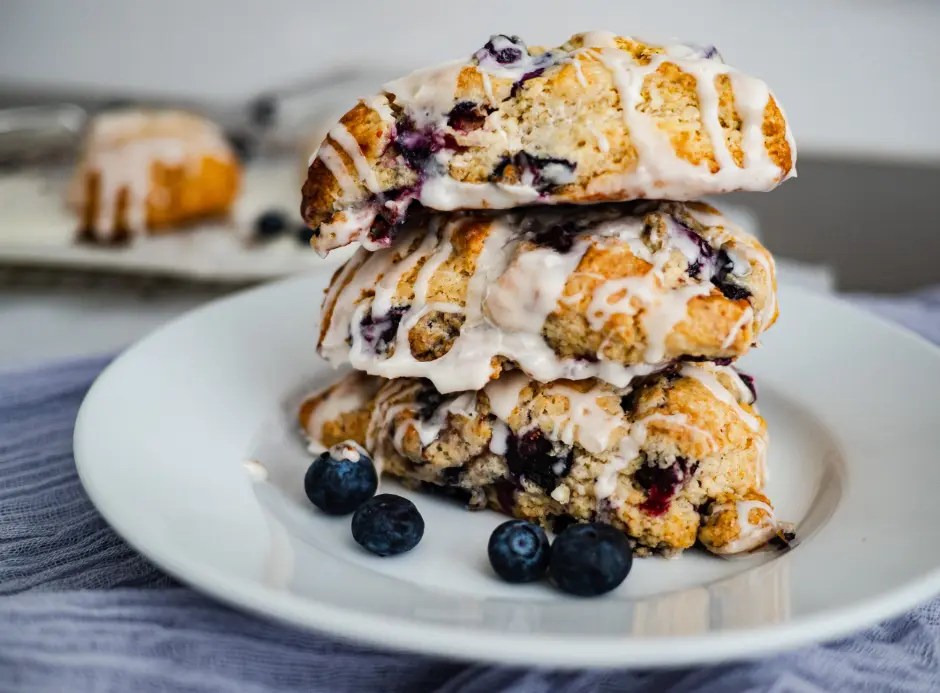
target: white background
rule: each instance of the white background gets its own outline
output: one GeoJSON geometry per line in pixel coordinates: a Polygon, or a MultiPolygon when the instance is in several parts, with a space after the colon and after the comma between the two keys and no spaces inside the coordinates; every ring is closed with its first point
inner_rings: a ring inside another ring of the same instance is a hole
{"type": "Polygon", "coordinates": [[[392,73],[472,52],[492,33],[517,33],[531,44],[556,44],[579,30],[604,29],[653,38],[678,37],[717,45],[728,62],[769,81],[792,120],[801,151],[937,161],[940,157],[940,138],[935,134],[940,113],[940,3],[929,0],[780,1],[726,0],[722,2],[631,0],[409,0],[347,0],[327,2],[307,0],[0,0],[0,81],[47,86],[96,86],[229,99],[245,97],[265,88],[349,64],[378,66],[392,73]]]}

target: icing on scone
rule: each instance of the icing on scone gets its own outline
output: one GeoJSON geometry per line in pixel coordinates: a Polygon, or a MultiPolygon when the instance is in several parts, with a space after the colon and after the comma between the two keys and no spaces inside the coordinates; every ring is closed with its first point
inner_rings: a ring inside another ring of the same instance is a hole
{"type": "Polygon", "coordinates": [[[540,381],[599,377],[620,387],[686,355],[669,344],[697,299],[727,303],[719,318],[725,321],[708,348],[715,359],[740,355],[776,315],[772,260],[753,238],[716,213],[693,206],[644,203],[631,206],[522,211],[498,215],[437,215],[428,227],[418,224],[406,229],[391,247],[374,253],[362,249],[335,276],[324,301],[324,324],[318,351],[333,364],[349,363],[358,370],[385,377],[425,377],[442,392],[480,389],[500,371],[500,358],[512,362],[540,381]],[[598,340],[592,350],[564,355],[544,337],[553,316],[582,321],[598,340]],[[589,260],[613,251],[627,253],[613,258],[634,258],[641,268],[623,278],[607,278],[591,272],[589,260]],[[463,292],[452,292],[449,300],[440,299],[439,285],[455,276],[455,258],[472,262],[463,292]],[[431,337],[437,351],[420,355],[411,344],[415,333],[434,332],[427,324],[441,325],[431,337]],[[484,235],[477,253],[468,259],[456,249],[471,234],[484,235]],[[635,345],[613,345],[612,340],[622,340],[623,320],[636,324],[635,345]],[[711,224],[699,235],[686,225],[701,219],[711,224]],[[628,356],[615,356],[614,347],[637,347],[628,356]],[[762,295],[756,299],[746,286],[751,286],[762,295]]]}
{"type": "Polygon", "coordinates": [[[795,174],[796,149],[787,122],[765,83],[725,64],[714,48],[678,44],[662,46],[604,32],[578,34],[560,48],[544,51],[529,48],[517,37],[495,36],[469,59],[419,71],[385,85],[383,93],[350,110],[312,157],[304,204],[306,220],[318,230],[313,245],[321,253],[357,240],[370,249],[387,246],[413,201],[433,210],[502,209],[533,204],[584,203],[648,198],[686,200],[736,190],[768,190],[795,174]],[[563,143],[565,132],[582,125],[589,137],[563,143]],[[539,104],[539,120],[531,122],[522,102],[539,104]],[[687,100],[670,105],[661,97],[671,89],[687,100]],[[587,104],[607,98],[610,105],[595,114],[587,104]],[[583,101],[572,96],[579,89],[585,93],[583,101]],[[339,190],[331,197],[329,190],[334,181],[339,190]]]}

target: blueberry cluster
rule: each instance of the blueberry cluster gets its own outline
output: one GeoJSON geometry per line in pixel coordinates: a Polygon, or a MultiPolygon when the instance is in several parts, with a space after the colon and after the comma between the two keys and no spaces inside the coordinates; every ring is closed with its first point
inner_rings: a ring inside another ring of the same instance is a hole
{"type": "MultiPolygon", "coordinates": [[[[609,592],[623,582],[632,567],[632,552],[629,541],[623,534],[609,525],[572,523],[563,529],[551,544],[543,528],[528,521],[510,520],[498,526],[489,539],[487,551],[490,563],[498,576],[511,584],[537,581],[550,572],[554,584],[564,591],[579,596],[594,596],[609,592]]],[[[394,494],[376,494],[379,476],[369,455],[357,443],[346,441],[321,454],[309,467],[304,478],[304,489],[309,500],[324,513],[335,516],[352,515],[351,530],[354,540],[370,553],[383,557],[403,554],[416,547],[424,536],[425,524],[420,512],[410,500],[394,494]]]]}
{"type": "Polygon", "coordinates": [[[253,240],[260,242],[268,242],[284,236],[291,233],[299,243],[308,247],[315,232],[300,221],[294,222],[288,214],[280,210],[272,209],[262,213],[255,219],[253,227],[253,240]]]}
{"type": "Polygon", "coordinates": [[[381,556],[397,555],[413,549],[420,541],[424,532],[424,521],[414,504],[406,498],[392,494],[374,495],[378,485],[378,476],[372,460],[362,448],[353,442],[348,441],[337,445],[320,455],[309,467],[304,477],[304,489],[309,500],[322,511],[330,515],[346,515],[353,513],[351,527],[354,540],[371,553],[381,556]]]}
{"type": "Polygon", "coordinates": [[[549,573],[553,583],[564,592],[584,597],[601,595],[614,589],[623,582],[631,570],[633,557],[629,541],[624,534],[609,525],[598,523],[568,525],[550,544],[544,529],[530,522],[521,520],[510,520],[500,525],[491,535],[488,546],[488,554],[491,565],[498,576],[510,583],[523,583],[537,581],[549,573]]]}

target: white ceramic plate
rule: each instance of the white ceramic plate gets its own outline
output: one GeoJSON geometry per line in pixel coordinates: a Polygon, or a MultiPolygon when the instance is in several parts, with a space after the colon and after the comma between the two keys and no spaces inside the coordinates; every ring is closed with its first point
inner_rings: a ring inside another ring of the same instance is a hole
{"type": "Polygon", "coordinates": [[[411,554],[383,560],[363,553],[350,538],[349,519],[322,517],[303,497],[302,477],[309,460],[293,426],[293,407],[304,388],[336,376],[313,351],[323,279],[294,279],[225,299],[175,321],[127,351],[96,381],[80,411],[75,434],[75,456],[84,486],[103,515],[123,537],[172,575],[228,603],[307,627],[388,646],[461,657],[558,666],[667,666],[759,655],[847,633],[908,609],[940,590],[940,463],[940,425],[940,352],[922,340],[832,299],[786,288],[781,291],[782,318],[743,365],[757,376],[761,408],[771,432],[769,492],[782,518],[796,522],[800,544],[788,553],[769,552],[725,560],[691,551],[678,560],[640,559],[625,584],[609,595],[591,601],[567,597],[542,584],[520,587],[500,583],[489,571],[485,551],[488,534],[503,518],[491,512],[470,513],[443,500],[410,494],[427,520],[424,540],[411,554]],[[267,469],[266,481],[249,473],[245,460],[258,459],[267,469]]]}

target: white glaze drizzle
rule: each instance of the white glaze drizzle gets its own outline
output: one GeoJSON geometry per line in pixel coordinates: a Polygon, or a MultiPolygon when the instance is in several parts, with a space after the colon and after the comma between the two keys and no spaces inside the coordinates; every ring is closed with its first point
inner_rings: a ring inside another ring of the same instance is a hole
{"type": "Polygon", "coordinates": [[[742,392],[732,393],[722,384],[716,376],[716,372],[723,371],[732,378],[733,382],[740,383],[741,387],[745,387],[733,369],[729,367],[712,366],[714,372],[703,366],[688,364],[684,364],[680,369],[680,374],[686,377],[693,378],[707,388],[715,398],[732,408],[749,429],[758,433],[761,429],[760,420],[741,406],[739,400],[748,401],[750,394],[745,398],[742,392]]]}
{"type": "Polygon", "coordinates": [[[327,168],[331,173],[340,185],[341,193],[340,201],[349,200],[360,187],[358,181],[349,175],[344,162],[335,149],[330,143],[326,142],[321,147],[318,155],[323,161],[327,168]]]}
{"type": "Polygon", "coordinates": [[[359,143],[343,124],[339,123],[329,131],[329,137],[345,151],[352,161],[359,177],[369,191],[375,194],[381,192],[381,187],[371,165],[362,152],[359,143]]]}
{"type": "Polygon", "coordinates": [[[765,544],[774,537],[778,529],[778,524],[771,506],[761,500],[739,500],[732,504],[726,503],[715,506],[710,511],[710,516],[722,512],[735,512],[739,533],[736,538],[720,547],[709,547],[714,553],[726,555],[751,551],[765,544]],[[755,509],[763,510],[765,514],[760,514],[757,523],[751,523],[750,513],[755,509]]]}
{"type": "Polygon", "coordinates": [[[722,343],[721,348],[726,349],[730,347],[734,342],[742,329],[753,320],[753,309],[749,306],[744,309],[744,310],[739,318],[730,329],[728,334],[722,343]]]}

